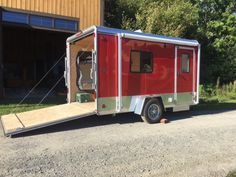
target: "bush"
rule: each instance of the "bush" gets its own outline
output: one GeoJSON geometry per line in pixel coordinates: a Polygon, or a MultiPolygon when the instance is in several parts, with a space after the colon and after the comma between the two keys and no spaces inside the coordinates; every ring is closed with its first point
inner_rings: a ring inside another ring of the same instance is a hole
{"type": "Polygon", "coordinates": [[[215,85],[212,84],[200,85],[200,96],[203,100],[208,101],[216,100],[219,102],[223,102],[232,100],[236,100],[236,81],[226,84],[220,85],[219,78],[217,81],[217,84],[215,85]]]}

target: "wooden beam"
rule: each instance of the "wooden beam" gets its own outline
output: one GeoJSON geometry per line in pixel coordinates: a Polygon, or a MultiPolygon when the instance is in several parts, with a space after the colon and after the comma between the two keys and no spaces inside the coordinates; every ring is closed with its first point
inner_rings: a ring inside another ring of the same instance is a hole
{"type": "Polygon", "coordinates": [[[2,16],[2,11],[0,7],[0,98],[4,96],[4,87],[3,82],[4,84],[3,79],[3,42],[2,27],[2,20],[1,22],[2,16]]]}
{"type": "MultiPolygon", "coordinates": [[[[100,9],[100,25],[104,25],[104,19],[105,5],[105,1],[104,0],[100,0],[100,5],[101,3],[100,7],[99,11],[100,9]]],[[[99,13],[98,12],[98,14],[99,14],[99,13]]]]}

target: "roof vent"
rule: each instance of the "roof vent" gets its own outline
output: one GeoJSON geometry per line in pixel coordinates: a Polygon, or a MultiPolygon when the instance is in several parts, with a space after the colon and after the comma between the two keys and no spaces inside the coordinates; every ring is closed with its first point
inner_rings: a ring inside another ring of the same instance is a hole
{"type": "Polygon", "coordinates": [[[136,32],[142,33],[144,32],[140,29],[133,31],[136,32]]]}

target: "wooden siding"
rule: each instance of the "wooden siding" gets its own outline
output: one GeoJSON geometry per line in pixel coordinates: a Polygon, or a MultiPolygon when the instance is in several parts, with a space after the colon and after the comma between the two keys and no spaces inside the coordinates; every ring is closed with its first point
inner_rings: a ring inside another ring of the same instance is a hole
{"type": "Polygon", "coordinates": [[[92,25],[103,25],[104,4],[103,0],[0,0],[0,6],[8,8],[13,8],[17,9],[30,11],[34,12],[45,13],[64,16],[78,18],[79,20],[79,24],[80,24],[79,28],[82,29],[86,28],[92,25]]]}

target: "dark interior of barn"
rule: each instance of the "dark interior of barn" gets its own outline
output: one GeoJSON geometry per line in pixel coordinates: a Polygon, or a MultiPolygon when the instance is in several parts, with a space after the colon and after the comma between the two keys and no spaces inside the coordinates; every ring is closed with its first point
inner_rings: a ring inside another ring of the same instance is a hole
{"type": "MultiPolygon", "coordinates": [[[[8,92],[14,92],[14,90],[27,90],[31,88],[37,84],[41,79],[57,61],[61,58],[60,62],[54,67],[48,75],[39,85],[37,89],[50,89],[58,80],[63,74],[64,70],[64,60],[66,48],[66,38],[72,34],[69,33],[53,31],[38,29],[14,26],[9,25],[5,25],[2,30],[3,34],[3,79],[5,92],[6,96],[8,92]]],[[[56,88],[57,91],[65,91],[64,81],[63,79],[56,88]]]]}

